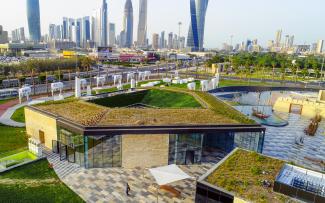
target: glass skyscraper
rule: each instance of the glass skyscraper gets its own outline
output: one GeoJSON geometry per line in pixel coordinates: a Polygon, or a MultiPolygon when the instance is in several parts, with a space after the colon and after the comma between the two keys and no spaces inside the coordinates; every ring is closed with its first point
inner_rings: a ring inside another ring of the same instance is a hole
{"type": "Polygon", "coordinates": [[[39,42],[41,38],[40,18],[40,11],[39,0],[27,0],[27,14],[28,24],[29,30],[30,40],[37,42],[39,42]]]}
{"type": "Polygon", "coordinates": [[[147,0],[140,0],[139,17],[138,31],[137,40],[137,45],[140,47],[146,47],[147,45],[147,0]]]}
{"type": "Polygon", "coordinates": [[[133,8],[132,1],[130,0],[126,0],[126,2],[124,12],[123,29],[124,34],[123,38],[123,47],[127,47],[129,48],[132,46],[133,42],[133,8]]]}
{"type": "Polygon", "coordinates": [[[103,46],[107,46],[108,44],[108,8],[106,0],[103,0],[101,11],[101,45],[103,46]]]}
{"type": "Polygon", "coordinates": [[[203,49],[204,36],[205,22],[206,13],[209,0],[190,0],[191,23],[190,25],[189,34],[188,32],[187,46],[191,48],[193,52],[194,51],[202,51],[203,49]]]}

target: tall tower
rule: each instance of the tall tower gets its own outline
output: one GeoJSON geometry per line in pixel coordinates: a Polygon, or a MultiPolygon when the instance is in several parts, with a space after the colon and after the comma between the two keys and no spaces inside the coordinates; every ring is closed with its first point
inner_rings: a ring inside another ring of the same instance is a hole
{"type": "Polygon", "coordinates": [[[101,46],[107,46],[108,44],[108,27],[107,29],[108,23],[108,8],[106,0],[103,0],[102,6],[101,9],[101,35],[101,46]]]}
{"type": "Polygon", "coordinates": [[[29,30],[30,40],[31,40],[35,42],[39,42],[41,39],[40,17],[40,11],[39,0],[27,0],[27,17],[29,30]]]}
{"type": "Polygon", "coordinates": [[[194,51],[202,51],[203,49],[204,36],[205,24],[205,20],[207,8],[209,0],[190,0],[190,4],[191,22],[188,35],[187,46],[191,48],[193,52],[194,51]]]}
{"type": "Polygon", "coordinates": [[[280,47],[281,46],[282,34],[282,30],[278,30],[276,33],[276,37],[275,44],[276,47],[280,47]]]}
{"type": "Polygon", "coordinates": [[[122,44],[122,47],[126,47],[130,48],[132,46],[133,42],[133,8],[132,1],[130,0],[126,0],[124,12],[123,26],[123,30],[122,32],[124,33],[123,36],[124,39],[121,41],[125,42],[122,44]]]}
{"type": "Polygon", "coordinates": [[[138,32],[137,39],[137,43],[139,47],[146,47],[147,45],[147,0],[140,0],[139,15],[138,32]]]}

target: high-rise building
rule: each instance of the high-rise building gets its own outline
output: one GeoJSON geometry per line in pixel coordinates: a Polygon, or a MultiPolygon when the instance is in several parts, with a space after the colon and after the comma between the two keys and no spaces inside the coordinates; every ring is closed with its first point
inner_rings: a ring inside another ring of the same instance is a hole
{"type": "Polygon", "coordinates": [[[294,35],[292,35],[291,37],[290,35],[289,44],[289,48],[292,48],[294,45],[294,35]]]}
{"type": "Polygon", "coordinates": [[[287,48],[285,49],[289,48],[289,46],[290,36],[288,35],[285,36],[284,48],[287,48]]]}
{"type": "Polygon", "coordinates": [[[39,42],[41,39],[40,17],[40,11],[39,0],[27,0],[27,15],[29,31],[30,40],[35,42],[39,42]]]}
{"type": "Polygon", "coordinates": [[[160,48],[163,49],[165,48],[165,31],[163,31],[161,32],[160,41],[160,48]]]}
{"type": "Polygon", "coordinates": [[[152,48],[155,50],[159,49],[159,34],[154,33],[152,37],[152,48]]]}
{"type": "Polygon", "coordinates": [[[81,33],[81,41],[82,47],[86,47],[88,42],[92,41],[91,40],[91,24],[90,17],[88,16],[86,16],[82,18],[81,33]]]}
{"type": "Polygon", "coordinates": [[[103,0],[102,6],[101,9],[101,46],[107,46],[108,44],[108,8],[106,0],[103,0]]]}
{"type": "Polygon", "coordinates": [[[133,42],[133,8],[132,1],[130,0],[126,0],[124,11],[123,28],[123,36],[121,32],[121,37],[123,37],[123,39],[121,41],[123,42],[122,47],[126,47],[130,48],[132,46],[133,42]]]}
{"type": "Polygon", "coordinates": [[[56,25],[54,24],[50,24],[49,27],[49,40],[54,40],[55,38],[55,31],[56,25]]]}
{"type": "Polygon", "coordinates": [[[62,35],[63,39],[67,40],[68,38],[69,40],[68,27],[69,22],[68,18],[64,17],[63,18],[62,31],[62,35]]]}
{"type": "Polygon", "coordinates": [[[8,43],[8,32],[3,30],[3,28],[0,24],[0,44],[8,43]]]}
{"type": "Polygon", "coordinates": [[[316,51],[317,54],[319,54],[323,53],[323,50],[324,40],[319,40],[317,44],[316,51]]]}
{"type": "Polygon", "coordinates": [[[147,0],[140,0],[139,15],[138,31],[137,36],[137,43],[138,47],[146,47],[147,45],[147,0]]]}
{"type": "Polygon", "coordinates": [[[169,33],[168,38],[168,49],[173,49],[173,33],[171,33],[173,32],[169,33]]]}
{"type": "Polygon", "coordinates": [[[282,30],[278,30],[276,33],[275,45],[276,47],[280,47],[281,45],[282,34],[282,30]]]}
{"type": "Polygon", "coordinates": [[[115,25],[114,23],[110,23],[109,26],[109,46],[111,46],[111,47],[115,45],[116,44],[116,40],[115,38],[116,34],[115,25]]]}
{"type": "Polygon", "coordinates": [[[25,34],[24,27],[23,27],[16,29],[12,31],[12,37],[11,41],[14,42],[24,42],[25,40],[25,34]]]}
{"type": "Polygon", "coordinates": [[[209,0],[190,0],[190,4],[191,22],[189,30],[187,42],[187,46],[193,50],[191,51],[202,51],[203,49],[204,38],[205,24],[205,20],[207,8],[209,0]]]}

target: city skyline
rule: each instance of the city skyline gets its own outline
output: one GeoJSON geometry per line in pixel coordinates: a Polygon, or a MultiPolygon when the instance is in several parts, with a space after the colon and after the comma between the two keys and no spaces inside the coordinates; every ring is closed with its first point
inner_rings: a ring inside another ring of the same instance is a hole
{"type": "MultiPolygon", "coordinates": [[[[270,39],[274,39],[274,32],[279,29],[283,29],[283,35],[295,35],[295,41],[299,44],[310,44],[324,38],[325,34],[325,30],[321,27],[320,9],[325,3],[319,0],[314,0],[307,4],[300,0],[296,1],[290,0],[285,2],[281,2],[281,7],[274,6],[279,0],[264,2],[259,2],[255,0],[251,0],[245,4],[239,2],[235,0],[228,1],[222,0],[210,1],[206,17],[205,41],[204,45],[208,48],[221,47],[222,43],[226,42],[230,43],[230,36],[233,35],[233,42],[237,44],[248,39],[259,39],[259,43],[265,46],[270,39]],[[304,12],[304,16],[299,14],[304,12]],[[316,30],[311,33],[310,30],[316,30]]],[[[148,37],[151,42],[152,33],[159,33],[162,31],[178,33],[178,23],[180,20],[183,24],[181,31],[182,36],[187,36],[188,28],[190,24],[189,0],[183,0],[174,2],[167,0],[163,2],[149,2],[148,11],[148,37]],[[169,6],[169,1],[173,3],[173,6],[169,6]],[[168,8],[168,10],[160,9],[164,7],[168,8]],[[166,15],[166,13],[173,13],[173,15],[166,15]],[[159,18],[165,23],[160,23],[159,18]]],[[[84,0],[78,0],[78,9],[70,9],[77,4],[75,0],[64,2],[65,7],[60,0],[53,2],[46,0],[40,1],[41,11],[41,26],[42,34],[47,33],[49,24],[60,24],[64,16],[75,18],[92,15],[94,9],[97,9],[102,2],[99,0],[94,1],[84,0]]],[[[10,32],[19,27],[24,27],[28,31],[26,15],[16,15],[9,10],[15,9],[19,13],[25,13],[27,8],[19,8],[15,5],[21,1],[13,0],[3,5],[5,11],[0,13],[0,19],[6,19],[1,22],[5,30],[10,32]]],[[[124,2],[108,1],[108,22],[116,24],[116,30],[118,34],[122,29],[124,2]]],[[[134,12],[134,26],[138,25],[139,0],[133,0],[134,12]]],[[[137,40],[137,33],[134,32],[133,38],[137,40]]]]}

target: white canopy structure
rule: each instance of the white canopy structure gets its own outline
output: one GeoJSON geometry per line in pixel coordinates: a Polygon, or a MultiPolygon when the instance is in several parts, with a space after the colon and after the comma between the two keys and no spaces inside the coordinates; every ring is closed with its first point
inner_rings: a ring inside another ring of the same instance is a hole
{"type": "Polygon", "coordinates": [[[188,83],[187,86],[189,90],[191,90],[195,91],[196,89],[196,83],[194,82],[190,83],[188,83]]]}
{"type": "Polygon", "coordinates": [[[114,84],[115,87],[116,83],[119,83],[116,85],[121,86],[122,84],[122,75],[115,75],[113,76],[114,84]]]}
{"type": "Polygon", "coordinates": [[[54,97],[54,92],[59,91],[59,96],[61,100],[62,96],[62,91],[64,87],[64,84],[61,82],[57,82],[55,83],[51,83],[51,87],[52,97],[54,97]]]}
{"type": "Polygon", "coordinates": [[[151,71],[145,71],[144,74],[144,80],[147,78],[149,80],[151,75],[151,71]]]}
{"type": "Polygon", "coordinates": [[[138,72],[138,81],[142,81],[145,80],[145,72],[138,72]]]}
{"type": "Polygon", "coordinates": [[[106,80],[105,76],[97,76],[96,78],[95,76],[97,84],[97,88],[99,88],[99,85],[102,85],[102,88],[105,84],[106,80]]]}
{"type": "Polygon", "coordinates": [[[178,167],[177,165],[173,164],[174,165],[169,165],[167,166],[149,169],[150,173],[152,174],[156,181],[159,186],[167,185],[168,184],[182,180],[193,178],[187,174],[178,167]]]}
{"type": "Polygon", "coordinates": [[[26,97],[28,102],[29,98],[29,97],[31,93],[32,92],[31,87],[27,86],[20,88],[18,92],[19,94],[19,101],[21,105],[22,101],[22,98],[25,97],[26,97]]]}
{"type": "Polygon", "coordinates": [[[209,81],[207,80],[203,80],[202,79],[201,84],[202,91],[209,91],[209,81]]]}
{"type": "Polygon", "coordinates": [[[133,72],[129,72],[127,75],[127,83],[129,83],[129,81],[135,78],[135,73],[133,72]]]}

